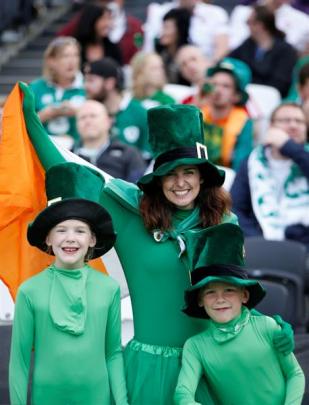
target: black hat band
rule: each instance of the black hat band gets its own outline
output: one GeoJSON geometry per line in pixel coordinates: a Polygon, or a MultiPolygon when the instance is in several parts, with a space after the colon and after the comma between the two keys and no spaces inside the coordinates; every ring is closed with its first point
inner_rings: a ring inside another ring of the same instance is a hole
{"type": "MultiPolygon", "coordinates": [[[[205,150],[203,158],[201,155],[201,148],[198,148],[198,146],[194,146],[192,147],[182,147],[173,149],[169,151],[163,153],[156,158],[154,165],[154,171],[159,167],[164,164],[178,159],[187,158],[201,158],[207,159],[207,153],[205,150]]],[[[200,145],[203,146],[205,145],[200,145]]]]}
{"type": "Polygon", "coordinates": [[[207,277],[212,276],[224,277],[223,276],[235,277],[243,279],[248,279],[248,276],[244,269],[239,266],[235,265],[214,264],[214,265],[202,267],[195,269],[191,274],[191,283],[193,287],[195,285],[207,277]]]}

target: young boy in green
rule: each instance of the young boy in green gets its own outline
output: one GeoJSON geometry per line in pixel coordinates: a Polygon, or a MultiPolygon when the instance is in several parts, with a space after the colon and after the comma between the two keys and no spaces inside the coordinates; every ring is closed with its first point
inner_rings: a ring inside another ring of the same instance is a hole
{"type": "Polygon", "coordinates": [[[31,354],[34,348],[34,364],[31,403],[49,405],[74,405],[78,404],[97,405],[128,405],[121,345],[120,292],[118,284],[108,276],[93,269],[87,264],[87,259],[99,257],[110,249],[116,240],[110,215],[97,201],[103,183],[100,175],[81,166],[72,166],[64,163],[53,167],[46,173],[46,187],[49,204],[35,219],[29,227],[27,236],[30,244],[55,256],[55,260],[49,267],[25,282],[19,288],[16,303],[12,338],[9,376],[11,405],[25,405],[27,401],[27,392],[31,354]]]}
{"type": "Polygon", "coordinates": [[[304,375],[293,353],[286,355],[281,354],[274,349],[272,341],[279,327],[272,318],[262,315],[256,316],[252,310],[263,298],[266,293],[258,281],[249,279],[243,267],[244,263],[243,235],[240,228],[233,224],[222,224],[205,230],[201,239],[193,234],[188,236],[188,242],[195,252],[191,258],[193,270],[191,274],[192,287],[185,294],[186,307],[183,311],[189,316],[209,319],[205,331],[187,340],[183,349],[182,366],[174,398],[177,405],[190,405],[197,404],[194,399],[197,386],[202,376],[206,379],[215,405],[266,405],[301,404],[304,391],[304,375]]]}

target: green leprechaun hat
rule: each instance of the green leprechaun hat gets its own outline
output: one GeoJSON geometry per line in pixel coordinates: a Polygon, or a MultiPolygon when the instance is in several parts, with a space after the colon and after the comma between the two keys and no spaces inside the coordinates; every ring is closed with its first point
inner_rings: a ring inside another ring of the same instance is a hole
{"type": "Polygon", "coordinates": [[[198,165],[206,187],[221,186],[225,178],[225,172],[219,169],[208,160],[207,155],[207,150],[204,144],[203,118],[201,112],[197,107],[189,105],[165,105],[149,109],[148,112],[149,142],[153,152],[155,160],[153,172],[145,175],[138,181],[138,186],[145,192],[151,187],[156,178],[166,175],[172,170],[181,165],[198,165]]]}
{"type": "Polygon", "coordinates": [[[239,105],[243,105],[248,101],[249,96],[246,90],[246,86],[251,82],[252,78],[252,74],[249,66],[245,63],[239,60],[234,58],[226,57],[215,65],[207,70],[207,77],[211,77],[219,72],[227,72],[233,76],[236,84],[237,90],[241,97],[239,105]]]}
{"type": "Polygon", "coordinates": [[[27,237],[30,244],[37,247],[46,253],[47,247],[45,241],[49,231],[60,222],[70,219],[78,219],[87,223],[96,237],[96,244],[92,258],[96,258],[102,255],[112,248],[115,242],[116,236],[113,229],[112,220],[109,214],[99,203],[99,199],[104,186],[104,180],[98,172],[88,167],[69,162],[55,165],[46,172],[46,177],[45,182],[48,205],[34,220],[28,227],[27,237]]]}
{"type": "Polygon", "coordinates": [[[209,318],[203,307],[200,307],[198,302],[199,290],[210,283],[217,282],[223,282],[246,288],[249,292],[249,300],[245,305],[249,308],[255,307],[264,297],[265,291],[258,281],[249,279],[246,271],[244,268],[244,238],[243,233],[240,227],[234,224],[228,223],[224,223],[219,225],[207,228],[201,231],[190,231],[185,234],[191,272],[191,283],[192,287],[185,291],[185,301],[186,305],[183,312],[192,317],[203,318],[209,318]]]}

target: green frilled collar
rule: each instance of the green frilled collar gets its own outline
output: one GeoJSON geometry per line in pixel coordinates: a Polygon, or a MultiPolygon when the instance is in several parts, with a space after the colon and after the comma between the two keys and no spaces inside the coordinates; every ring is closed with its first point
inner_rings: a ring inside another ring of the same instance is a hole
{"type": "Polygon", "coordinates": [[[250,316],[250,312],[247,307],[243,306],[241,314],[237,317],[226,323],[218,323],[213,321],[209,321],[212,335],[215,341],[220,344],[224,343],[231,340],[237,336],[241,332],[245,325],[249,322],[250,316]]]}
{"type": "Polygon", "coordinates": [[[74,335],[81,335],[84,331],[87,312],[87,303],[86,286],[89,270],[89,268],[86,264],[83,268],[71,270],[58,268],[53,264],[48,269],[52,278],[49,305],[50,316],[55,327],[64,332],[74,335]]]}

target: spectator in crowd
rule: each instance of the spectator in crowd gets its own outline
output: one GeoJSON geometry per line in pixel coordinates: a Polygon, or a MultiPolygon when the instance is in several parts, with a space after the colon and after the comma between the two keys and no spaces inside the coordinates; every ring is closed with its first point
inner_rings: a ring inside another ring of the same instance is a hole
{"type": "Polygon", "coordinates": [[[167,12],[163,18],[163,22],[161,32],[156,44],[156,50],[161,56],[163,60],[167,76],[168,82],[173,83],[183,84],[183,81],[179,74],[179,71],[176,62],[176,56],[177,52],[180,47],[189,43],[189,27],[191,15],[190,11],[185,8],[175,8],[167,12]]]}
{"type": "Polygon", "coordinates": [[[256,5],[253,9],[247,21],[250,32],[250,37],[244,41],[241,45],[230,53],[231,57],[242,60],[250,66],[252,73],[252,83],[267,85],[272,86],[278,89],[282,97],[286,97],[291,82],[292,72],[297,60],[297,54],[294,48],[284,40],[285,34],[276,28],[274,14],[266,6],[256,5]]]}
{"type": "Polygon", "coordinates": [[[179,70],[181,74],[186,81],[194,87],[193,94],[182,101],[183,104],[191,104],[196,106],[200,108],[203,107],[208,96],[208,88],[205,89],[206,77],[206,72],[210,65],[209,61],[203,54],[201,50],[197,46],[191,45],[185,45],[179,49],[176,58],[176,62],[178,66],[179,70]]]}
{"type": "Polygon", "coordinates": [[[248,156],[252,149],[253,145],[253,122],[249,117],[245,107],[245,104],[248,99],[248,95],[245,88],[251,79],[251,73],[249,67],[244,63],[238,60],[231,58],[225,58],[215,66],[208,69],[207,74],[209,78],[210,89],[206,104],[202,109],[205,125],[204,131],[205,141],[208,151],[208,157],[213,162],[237,170],[241,161],[248,156]]]}
{"type": "MultiPolygon", "coordinates": [[[[261,0],[260,2],[252,1],[248,2],[251,4],[262,4],[269,8],[269,10],[275,13],[276,27],[286,34],[286,41],[294,47],[296,48],[299,54],[303,54],[309,46],[309,18],[307,14],[291,6],[291,0],[261,0]]],[[[230,47],[233,49],[239,46],[250,34],[248,27],[246,23],[252,11],[252,7],[248,5],[237,5],[232,12],[230,20],[230,47]]]]}
{"type": "Polygon", "coordinates": [[[144,50],[149,51],[153,50],[155,45],[155,39],[159,36],[164,15],[170,10],[176,7],[183,7],[188,9],[193,14],[190,21],[189,36],[190,42],[200,48],[205,56],[213,63],[221,59],[226,54],[228,47],[228,16],[226,11],[222,8],[216,5],[211,4],[207,4],[200,0],[176,0],[161,4],[153,3],[148,7],[148,13],[146,22],[144,27],[145,35],[144,50]]]}
{"type": "Polygon", "coordinates": [[[96,166],[113,177],[122,179],[131,182],[135,182],[144,174],[146,167],[143,159],[139,151],[135,148],[118,141],[110,142],[109,133],[111,121],[103,104],[94,100],[87,100],[79,109],[77,113],[77,128],[79,132],[81,140],[81,147],[75,150],[75,153],[96,166]]]}
{"type": "Polygon", "coordinates": [[[143,39],[143,33],[142,22],[137,18],[126,13],[124,4],[126,0],[103,0],[107,3],[107,7],[111,9],[113,17],[113,24],[109,36],[112,42],[118,43],[120,47],[122,54],[124,64],[128,64],[135,53],[141,48],[143,39]]]}
{"type": "MultiPolygon", "coordinates": [[[[137,52],[141,45],[143,32],[142,23],[139,19],[131,15],[128,15],[125,9],[124,4],[125,0],[97,0],[96,3],[106,6],[112,11],[112,25],[108,36],[112,43],[119,43],[124,64],[128,64],[135,53],[137,52]]],[[[74,16],[57,34],[61,36],[73,36],[77,28],[83,10],[79,10],[74,16]]]]}
{"type": "Polygon", "coordinates": [[[109,39],[109,35],[113,22],[111,10],[107,7],[93,4],[89,4],[83,8],[74,35],[81,45],[82,51],[82,58],[83,62],[88,61],[93,61],[102,59],[104,57],[110,57],[117,61],[121,65],[123,61],[120,48],[118,44],[113,42],[109,39]]]}
{"type": "Polygon", "coordinates": [[[88,98],[96,100],[104,104],[110,117],[112,117],[111,136],[112,141],[116,139],[139,149],[146,161],[151,159],[150,147],[148,143],[147,112],[140,102],[128,94],[123,92],[123,73],[121,68],[115,61],[110,58],[104,58],[101,60],[86,64],[84,69],[85,77],[85,86],[88,98]]]}
{"type": "Polygon", "coordinates": [[[83,103],[86,97],[83,81],[83,76],[80,70],[80,48],[78,42],[73,37],[58,37],[51,41],[44,53],[43,66],[43,76],[29,84],[35,94],[36,109],[41,120],[48,133],[53,136],[57,136],[68,148],[72,147],[74,141],[77,144],[79,139],[76,127],[75,118],[76,109],[83,103]]]}
{"type": "Polygon", "coordinates": [[[280,240],[287,239],[294,239],[304,243],[309,247],[309,218],[308,214],[309,204],[309,149],[306,143],[306,124],[304,112],[299,104],[285,103],[277,107],[272,113],[270,127],[265,137],[264,144],[257,146],[242,164],[235,178],[231,191],[234,211],[238,216],[240,225],[246,236],[262,236],[266,239],[280,240]]]}
{"type": "Polygon", "coordinates": [[[307,127],[307,131],[309,131],[309,54],[308,56],[301,58],[297,63],[295,67],[293,76],[294,78],[292,86],[291,86],[288,98],[289,101],[294,101],[302,105],[306,117],[307,127]]]}
{"type": "Polygon", "coordinates": [[[166,78],[163,61],[160,55],[153,52],[147,53],[141,51],[141,52],[136,53],[131,62],[132,74],[132,92],[134,97],[142,102],[143,106],[147,109],[155,106],[175,103],[174,99],[166,93],[165,93],[163,89],[166,83],[166,78]]]}
{"type": "MultiPolygon", "coordinates": [[[[299,85],[298,83],[299,95],[300,99],[305,115],[307,127],[307,133],[309,133],[309,63],[306,63],[301,69],[299,75],[299,85]]],[[[309,139],[309,137],[306,138],[309,139]]]]}

